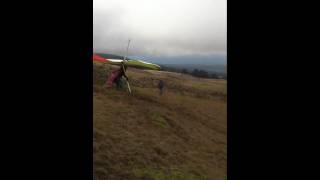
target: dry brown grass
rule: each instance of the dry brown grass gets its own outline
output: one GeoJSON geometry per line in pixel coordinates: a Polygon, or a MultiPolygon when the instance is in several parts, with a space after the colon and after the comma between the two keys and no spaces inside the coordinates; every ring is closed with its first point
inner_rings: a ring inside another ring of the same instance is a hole
{"type": "Polygon", "coordinates": [[[199,79],[188,76],[172,73],[145,71],[130,69],[128,73],[131,83],[133,94],[129,95],[126,91],[107,90],[102,87],[103,81],[97,74],[104,72],[106,67],[95,67],[93,103],[94,137],[93,141],[94,161],[94,179],[157,179],[179,179],[183,180],[192,179],[212,179],[217,180],[226,179],[226,134],[227,130],[226,123],[226,81],[199,79]],[[163,79],[168,84],[164,96],[160,97],[155,85],[158,79],[163,79]]]}

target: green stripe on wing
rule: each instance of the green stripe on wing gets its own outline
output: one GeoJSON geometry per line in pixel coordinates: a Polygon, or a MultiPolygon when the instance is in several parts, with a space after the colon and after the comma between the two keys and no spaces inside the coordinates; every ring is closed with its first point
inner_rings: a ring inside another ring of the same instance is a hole
{"type": "MultiPolygon", "coordinates": [[[[160,66],[155,64],[149,63],[143,61],[137,60],[128,60],[130,61],[125,61],[125,63],[128,67],[132,67],[142,69],[159,70],[162,68],[160,66]]],[[[114,65],[121,65],[121,62],[112,62],[111,63],[112,59],[110,59],[111,61],[106,62],[106,63],[114,65]]]]}

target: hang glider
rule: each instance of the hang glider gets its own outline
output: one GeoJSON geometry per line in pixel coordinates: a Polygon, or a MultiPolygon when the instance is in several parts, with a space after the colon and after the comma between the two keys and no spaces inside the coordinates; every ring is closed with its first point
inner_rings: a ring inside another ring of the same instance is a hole
{"type": "Polygon", "coordinates": [[[119,58],[119,59],[108,59],[96,54],[94,54],[93,57],[93,61],[106,63],[114,65],[121,65],[122,62],[129,67],[141,68],[142,69],[160,70],[161,68],[160,66],[156,64],[150,63],[140,60],[129,59],[124,61],[124,60],[119,58]]]}

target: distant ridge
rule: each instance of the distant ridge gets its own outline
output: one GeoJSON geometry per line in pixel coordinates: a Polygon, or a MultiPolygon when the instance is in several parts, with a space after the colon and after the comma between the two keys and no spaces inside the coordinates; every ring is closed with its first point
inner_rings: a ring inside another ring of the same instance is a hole
{"type": "Polygon", "coordinates": [[[189,71],[193,71],[194,69],[203,70],[204,70],[210,73],[219,73],[226,74],[227,72],[227,66],[225,65],[219,65],[197,64],[158,64],[164,67],[174,68],[177,69],[181,69],[179,70],[185,69],[189,71]]]}

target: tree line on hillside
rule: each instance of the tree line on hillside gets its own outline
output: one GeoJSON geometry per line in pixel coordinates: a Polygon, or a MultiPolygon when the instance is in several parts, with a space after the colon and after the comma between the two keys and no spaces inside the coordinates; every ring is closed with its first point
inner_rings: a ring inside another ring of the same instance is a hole
{"type": "Polygon", "coordinates": [[[188,70],[184,68],[182,69],[170,67],[164,66],[162,66],[162,70],[164,71],[168,71],[173,72],[187,74],[191,75],[195,77],[203,78],[220,79],[227,79],[227,75],[226,74],[220,75],[216,73],[210,73],[204,70],[194,69],[191,71],[188,70]]]}

